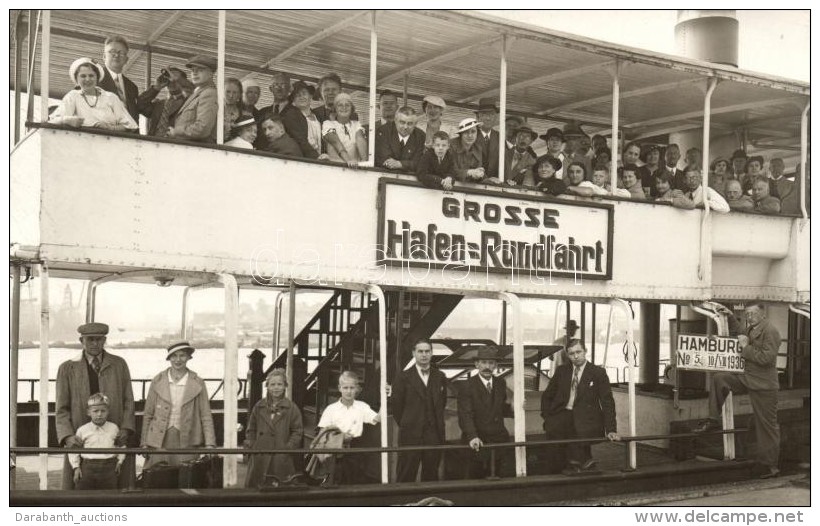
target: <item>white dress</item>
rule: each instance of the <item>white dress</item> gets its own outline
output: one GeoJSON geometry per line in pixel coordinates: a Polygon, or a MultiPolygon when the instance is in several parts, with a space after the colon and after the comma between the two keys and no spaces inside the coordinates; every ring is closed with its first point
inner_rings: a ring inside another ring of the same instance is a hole
{"type": "Polygon", "coordinates": [[[83,96],[82,91],[77,89],[69,91],[63,98],[61,104],[49,120],[60,124],[62,117],[80,117],[84,119],[82,125],[84,127],[94,127],[100,123],[105,123],[111,125],[119,124],[130,130],[138,130],[138,125],[130,115],[125,106],[118,96],[96,87],[97,93],[96,102],[94,96],[83,96]]]}
{"type": "MultiPolygon", "coordinates": [[[[335,133],[346,150],[351,159],[358,160],[362,160],[357,148],[356,139],[356,135],[363,130],[358,120],[350,121],[346,124],[342,124],[335,120],[326,120],[322,125],[322,137],[324,138],[330,133],[335,133]]],[[[344,162],[342,158],[333,146],[327,143],[326,150],[330,160],[344,162]]]]}

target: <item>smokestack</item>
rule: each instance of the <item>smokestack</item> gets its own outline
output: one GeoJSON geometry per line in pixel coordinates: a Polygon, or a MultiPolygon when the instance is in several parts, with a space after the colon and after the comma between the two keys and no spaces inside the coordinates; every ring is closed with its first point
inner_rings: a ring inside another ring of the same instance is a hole
{"type": "Polygon", "coordinates": [[[678,10],[678,21],[675,27],[675,33],[677,53],[689,58],[738,67],[738,41],[739,23],[737,19],[735,10],[678,10]]]}

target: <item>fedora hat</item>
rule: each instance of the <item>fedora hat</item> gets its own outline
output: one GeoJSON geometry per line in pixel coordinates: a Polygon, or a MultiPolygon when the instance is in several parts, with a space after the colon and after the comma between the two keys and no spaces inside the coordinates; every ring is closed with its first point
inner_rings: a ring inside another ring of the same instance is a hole
{"type": "Polygon", "coordinates": [[[538,138],[538,134],[530,127],[526,125],[522,125],[518,127],[517,127],[515,131],[514,136],[516,136],[520,133],[522,132],[529,133],[532,138],[533,141],[538,138]]]}
{"type": "Polygon", "coordinates": [[[498,360],[498,353],[497,349],[493,346],[486,345],[478,348],[476,355],[476,360],[498,360]]]}
{"type": "Polygon", "coordinates": [[[93,59],[86,57],[81,57],[72,62],[69,68],[69,75],[72,81],[76,83],[76,73],[80,66],[89,65],[94,68],[98,75],[97,82],[99,84],[105,76],[105,69],[100,65],[96,63],[93,59]]]}
{"type": "Polygon", "coordinates": [[[551,137],[559,137],[563,142],[564,138],[564,133],[560,128],[555,127],[548,129],[546,133],[538,136],[546,142],[548,142],[551,137]]]}
{"type": "Polygon", "coordinates": [[[499,108],[497,103],[495,99],[491,97],[483,97],[479,99],[477,111],[480,112],[488,110],[496,111],[494,112],[499,113],[499,108]]]}
{"type": "Polygon", "coordinates": [[[190,356],[195,352],[195,348],[194,348],[186,341],[181,341],[171,344],[167,349],[166,360],[169,360],[172,354],[178,351],[187,351],[190,356]]]}

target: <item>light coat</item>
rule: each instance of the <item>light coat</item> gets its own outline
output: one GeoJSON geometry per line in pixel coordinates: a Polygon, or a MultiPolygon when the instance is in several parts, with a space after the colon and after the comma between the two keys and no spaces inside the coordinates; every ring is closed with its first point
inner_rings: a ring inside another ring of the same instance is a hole
{"type": "Polygon", "coordinates": [[[200,142],[215,143],[216,139],[218,104],[216,86],[211,82],[196,90],[184,103],[177,113],[173,126],[174,138],[200,142]]]}
{"type": "MultiPolygon", "coordinates": [[[[216,446],[214,427],[207,390],[204,382],[197,374],[189,370],[181,405],[179,420],[180,444],[181,448],[208,446],[216,446]]],[[[168,368],[152,378],[145,405],[141,438],[141,446],[161,448],[169,422],[172,408],[168,375],[168,368]]]]}

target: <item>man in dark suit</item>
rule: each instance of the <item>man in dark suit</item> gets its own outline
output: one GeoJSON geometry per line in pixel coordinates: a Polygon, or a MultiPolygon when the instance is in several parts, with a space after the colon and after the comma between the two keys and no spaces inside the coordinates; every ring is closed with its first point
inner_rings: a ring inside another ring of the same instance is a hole
{"type": "Polygon", "coordinates": [[[140,94],[138,98],[138,105],[140,113],[148,118],[147,136],[164,137],[168,134],[169,126],[173,125],[174,119],[177,113],[194,89],[185,72],[174,66],[170,66],[161,73],[154,84],[147,90],[140,94]],[[167,88],[168,94],[167,98],[160,98],[159,95],[163,88],[167,88]]]}
{"type": "MultiPolygon", "coordinates": [[[[571,339],[567,347],[569,362],[559,367],[542,395],[541,408],[547,440],[583,438],[606,438],[614,441],[618,440],[615,406],[608,376],[604,369],[586,361],[586,350],[581,340],[571,339]]],[[[590,444],[571,444],[552,448],[550,462],[551,472],[561,468],[564,461],[568,460],[569,465],[563,472],[570,475],[593,471],[595,465],[590,444]]]]}
{"type": "Polygon", "coordinates": [[[674,143],[667,146],[664,156],[666,165],[665,168],[670,175],[672,182],[672,189],[675,190],[687,191],[686,177],[684,171],[678,168],[677,166],[681,156],[680,149],[678,145],[674,143]]]}
{"type": "Polygon", "coordinates": [[[396,114],[394,123],[378,127],[376,131],[375,148],[375,166],[393,170],[414,173],[425,148],[425,133],[416,127],[416,112],[411,108],[406,106],[399,109],[396,114]]]}
{"type": "Polygon", "coordinates": [[[127,63],[129,47],[127,41],[119,35],[114,35],[107,38],[104,43],[104,59],[106,71],[104,77],[99,83],[100,88],[118,95],[125,105],[129,113],[135,121],[139,122],[138,100],[139,92],[137,86],[121,72],[127,63]]]}
{"type": "MultiPolygon", "coordinates": [[[[512,407],[506,402],[506,385],[504,379],[494,377],[493,373],[497,366],[497,348],[490,346],[485,346],[478,349],[475,365],[478,372],[463,384],[458,396],[458,419],[462,434],[462,438],[476,452],[470,463],[470,478],[482,478],[490,475],[490,455],[488,450],[480,448],[485,444],[510,442],[510,436],[504,424],[504,417],[513,417],[512,407]]],[[[503,476],[511,476],[514,472],[512,448],[495,449],[495,455],[497,468],[496,475],[503,476]]]]}
{"type": "Polygon", "coordinates": [[[484,143],[484,147],[485,157],[483,165],[485,169],[485,177],[490,178],[499,178],[499,132],[493,129],[497,124],[499,111],[498,106],[494,99],[490,97],[480,98],[478,108],[476,112],[476,118],[481,123],[477,139],[478,142],[484,143]]]}
{"type": "MultiPolygon", "coordinates": [[[[399,427],[398,446],[439,445],[445,442],[444,409],[446,401],[446,378],[444,374],[431,366],[432,354],[432,344],[427,340],[421,340],[415,344],[413,352],[415,363],[413,367],[398,374],[394,383],[391,396],[392,413],[399,427]]],[[[438,468],[441,456],[438,450],[398,453],[397,482],[415,482],[421,464],[421,481],[438,481],[438,468]]]]}

